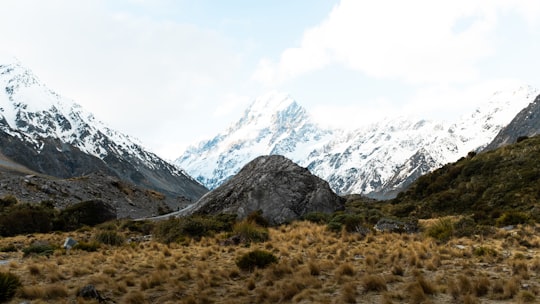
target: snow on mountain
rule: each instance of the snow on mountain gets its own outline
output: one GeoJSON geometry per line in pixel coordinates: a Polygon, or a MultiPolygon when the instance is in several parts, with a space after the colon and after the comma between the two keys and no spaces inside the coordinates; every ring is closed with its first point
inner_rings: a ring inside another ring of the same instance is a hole
{"type": "Polygon", "coordinates": [[[327,180],[337,193],[355,193],[370,194],[380,189],[390,177],[397,173],[397,167],[403,164],[422,147],[430,145],[438,138],[445,135],[445,128],[443,124],[422,120],[415,120],[409,117],[400,117],[393,119],[388,119],[351,132],[344,136],[330,141],[323,149],[312,152],[303,163],[315,174],[327,180]]]}
{"type": "Polygon", "coordinates": [[[176,162],[209,188],[214,188],[233,175],[246,163],[259,155],[272,154],[282,154],[310,169],[313,173],[326,180],[338,194],[358,193],[377,198],[391,198],[420,176],[449,162],[455,161],[471,151],[478,151],[485,147],[514,116],[531,102],[539,91],[527,85],[514,90],[497,92],[473,112],[465,115],[453,123],[431,121],[406,117],[388,119],[351,131],[321,129],[314,123],[304,109],[286,95],[273,93],[259,98],[250,106],[241,119],[227,130],[213,138],[187,150],[176,162]]]}
{"type": "Polygon", "coordinates": [[[64,98],[49,89],[28,69],[24,68],[19,61],[5,65],[0,65],[0,84],[6,89],[0,112],[6,123],[1,126],[2,130],[13,135],[23,133],[34,139],[53,137],[74,145],[82,151],[102,159],[106,157],[110,151],[96,144],[96,139],[100,140],[109,139],[115,146],[116,151],[124,151],[130,154],[136,155],[149,166],[154,166],[151,155],[138,155],[136,150],[142,145],[135,140],[128,136],[110,129],[101,122],[96,120],[92,114],[86,111],[79,105],[70,100],[64,98]]]}
{"type": "Polygon", "coordinates": [[[539,91],[529,86],[522,86],[515,90],[497,92],[473,112],[462,116],[456,123],[436,122],[406,118],[397,118],[377,123],[365,128],[353,131],[347,137],[335,139],[327,145],[323,151],[314,153],[304,162],[315,174],[327,180],[338,193],[361,193],[374,198],[391,198],[420,176],[449,162],[453,162],[473,151],[479,151],[489,144],[501,129],[508,124],[517,113],[531,102],[539,91]]]}
{"type": "MultiPolygon", "coordinates": [[[[61,153],[73,151],[73,147],[83,153],[100,159],[113,172],[131,182],[170,193],[183,195],[192,199],[196,199],[206,192],[204,188],[175,166],[164,161],[156,155],[148,151],[134,139],[108,127],[76,103],[59,95],[48,88],[28,69],[17,60],[8,56],[0,56],[0,88],[4,89],[0,93],[0,131],[29,145],[39,154],[44,153],[43,149],[51,139],[67,145],[60,145],[55,148],[61,153]]],[[[53,171],[43,173],[66,178],[66,170],[57,170],[58,175],[53,171]]],[[[66,164],[64,166],[81,167],[86,170],[92,170],[92,165],[66,164]]],[[[39,164],[34,164],[35,169],[39,172],[43,171],[39,164]]],[[[71,173],[75,175],[82,173],[73,169],[71,173]]],[[[101,168],[102,164],[95,163],[94,166],[101,168]]]]}
{"type": "Polygon", "coordinates": [[[174,163],[183,168],[200,182],[211,189],[216,187],[235,174],[247,163],[258,156],[263,155],[278,154],[286,156],[296,162],[300,162],[312,151],[320,147],[332,137],[333,131],[320,128],[312,122],[310,117],[304,108],[298,105],[289,95],[273,92],[258,98],[250,105],[238,122],[230,126],[226,131],[219,134],[210,140],[202,142],[197,146],[188,148],[174,163]]]}

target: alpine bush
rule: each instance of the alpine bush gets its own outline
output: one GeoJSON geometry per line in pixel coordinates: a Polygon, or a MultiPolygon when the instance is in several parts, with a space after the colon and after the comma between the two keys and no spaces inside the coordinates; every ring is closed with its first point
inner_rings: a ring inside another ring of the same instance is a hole
{"type": "Polygon", "coordinates": [[[258,225],[251,221],[245,220],[246,221],[239,222],[235,224],[233,229],[233,233],[238,236],[245,242],[264,242],[269,240],[269,233],[267,228],[258,225]]]}
{"type": "Polygon", "coordinates": [[[114,231],[106,230],[105,230],[98,232],[99,233],[95,236],[95,240],[100,243],[108,245],[117,246],[121,245],[123,244],[125,240],[124,239],[121,235],[114,231]]]}
{"type": "Polygon", "coordinates": [[[454,233],[454,229],[452,221],[450,218],[444,218],[440,219],[426,230],[426,232],[427,236],[432,237],[437,240],[443,242],[448,240],[452,237],[454,233]]]}
{"type": "Polygon", "coordinates": [[[53,246],[49,244],[40,243],[36,243],[22,249],[23,255],[23,257],[26,257],[32,255],[45,256],[49,256],[53,254],[56,247],[53,246]]]}
{"type": "Polygon", "coordinates": [[[12,273],[8,272],[0,272],[0,302],[6,302],[10,300],[15,294],[17,290],[21,285],[20,280],[18,276],[12,273]]]}
{"type": "Polygon", "coordinates": [[[268,266],[273,263],[275,263],[278,261],[277,257],[270,252],[262,250],[254,250],[243,255],[237,260],[236,264],[240,269],[248,271],[252,271],[256,268],[264,268],[268,266]]]}

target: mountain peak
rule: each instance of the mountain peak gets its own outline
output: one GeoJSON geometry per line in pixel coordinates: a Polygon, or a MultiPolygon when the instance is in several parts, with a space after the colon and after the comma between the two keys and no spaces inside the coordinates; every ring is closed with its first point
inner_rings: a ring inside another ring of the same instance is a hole
{"type": "Polygon", "coordinates": [[[0,50],[0,66],[4,65],[20,63],[19,59],[15,56],[11,54],[4,51],[0,50]]]}
{"type": "Polygon", "coordinates": [[[270,92],[255,99],[245,112],[253,115],[269,113],[273,113],[281,111],[287,108],[296,103],[294,99],[288,94],[274,91],[275,92],[270,92]]]}

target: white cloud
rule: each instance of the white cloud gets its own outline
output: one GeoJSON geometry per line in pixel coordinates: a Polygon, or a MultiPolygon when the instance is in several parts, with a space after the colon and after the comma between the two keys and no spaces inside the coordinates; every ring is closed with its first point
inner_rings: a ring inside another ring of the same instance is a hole
{"type": "Polygon", "coordinates": [[[222,101],[214,110],[212,114],[213,117],[222,117],[227,116],[233,113],[237,113],[248,105],[252,98],[248,96],[232,94],[228,94],[223,97],[222,101]]]}
{"type": "Polygon", "coordinates": [[[277,63],[265,57],[252,77],[268,85],[276,85],[331,64],[339,64],[373,77],[404,80],[409,83],[418,84],[464,83],[477,80],[479,72],[477,66],[478,62],[495,54],[493,37],[499,14],[506,10],[513,10],[528,14],[531,20],[538,16],[538,1],[472,1],[462,0],[450,1],[412,0],[408,1],[392,0],[370,1],[343,0],[320,25],[306,31],[299,46],[286,49],[281,54],[277,63]],[[458,31],[455,25],[461,25],[458,31]]]}

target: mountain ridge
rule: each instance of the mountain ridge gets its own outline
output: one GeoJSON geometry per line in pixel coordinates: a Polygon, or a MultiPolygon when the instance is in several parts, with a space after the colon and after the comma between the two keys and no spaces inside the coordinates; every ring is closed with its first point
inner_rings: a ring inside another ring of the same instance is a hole
{"type": "Polygon", "coordinates": [[[187,175],[184,171],[160,158],[155,154],[146,150],[138,141],[122,133],[115,131],[96,119],[93,115],[71,100],[65,98],[51,90],[18,60],[0,63],[0,137],[0,151],[7,159],[40,173],[61,178],[68,178],[86,175],[94,172],[98,172],[117,177],[124,181],[146,188],[152,189],[172,197],[181,197],[194,201],[207,192],[206,188],[187,175]]]}
{"type": "Polygon", "coordinates": [[[242,118],[212,139],[188,148],[175,162],[202,183],[211,189],[222,183],[237,172],[242,165],[260,155],[273,154],[281,154],[306,167],[316,175],[328,181],[334,191],[340,194],[357,193],[380,199],[392,198],[401,190],[407,187],[416,178],[449,162],[455,161],[469,152],[482,150],[517,113],[529,104],[540,91],[529,86],[521,86],[512,90],[496,92],[484,102],[483,106],[463,115],[454,122],[442,122],[406,117],[386,119],[351,131],[321,128],[309,115],[309,113],[288,95],[272,93],[255,99],[252,104],[262,104],[261,100],[269,98],[289,98],[289,105],[293,104],[303,110],[286,112],[281,108],[277,109],[267,108],[264,117],[254,129],[253,117],[247,124],[245,117],[249,116],[251,106],[247,108],[242,118]],[[290,130],[285,139],[281,141],[281,149],[275,149],[275,145],[259,141],[258,146],[236,134],[248,134],[255,131],[262,138],[272,138],[281,133],[274,130],[290,130]],[[304,133],[300,137],[293,126],[311,126],[303,129],[304,133]],[[235,137],[233,144],[228,145],[222,144],[235,137]],[[270,118],[281,116],[280,120],[270,118]]]}

